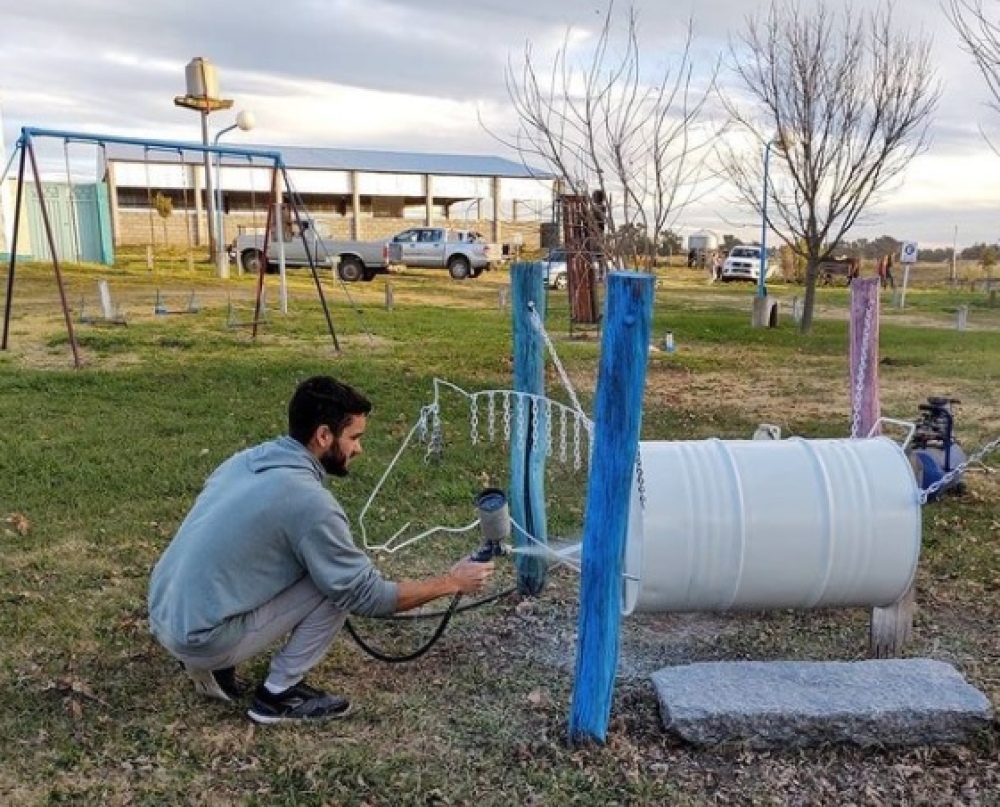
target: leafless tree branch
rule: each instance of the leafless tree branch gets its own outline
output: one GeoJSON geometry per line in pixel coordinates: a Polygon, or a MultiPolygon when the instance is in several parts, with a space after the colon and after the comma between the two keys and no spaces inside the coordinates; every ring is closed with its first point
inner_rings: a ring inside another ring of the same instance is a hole
{"type": "Polygon", "coordinates": [[[745,98],[724,97],[726,109],[751,146],[730,143],[718,149],[725,171],[745,204],[759,214],[763,211],[764,150],[770,148],[774,169],[769,184],[767,225],[808,262],[807,283],[801,330],[810,330],[819,262],[829,257],[848,230],[896,184],[910,161],[927,147],[929,122],[940,93],[930,60],[930,41],[896,28],[890,2],[866,14],[854,14],[849,8],[837,14],[824,4],[806,11],[794,0],[773,0],[768,9],[748,19],[745,32],[730,43],[730,57],[745,98]]]}
{"type": "Polygon", "coordinates": [[[692,55],[693,29],[689,23],[681,51],[663,71],[648,69],[641,58],[638,14],[631,8],[623,18],[624,35],[619,45],[613,2],[608,5],[601,28],[586,64],[579,66],[573,61],[569,31],[548,70],[539,66],[529,42],[518,63],[509,59],[505,77],[507,90],[520,125],[515,137],[498,139],[517,150],[526,164],[541,163],[559,179],[566,193],[590,197],[596,192],[609,201],[602,255],[616,266],[650,266],[655,256],[655,248],[682,208],[696,199],[709,166],[704,157],[712,138],[708,132],[697,138],[694,129],[706,119],[706,103],[713,95],[718,65],[714,65],[699,82],[692,55]]]}

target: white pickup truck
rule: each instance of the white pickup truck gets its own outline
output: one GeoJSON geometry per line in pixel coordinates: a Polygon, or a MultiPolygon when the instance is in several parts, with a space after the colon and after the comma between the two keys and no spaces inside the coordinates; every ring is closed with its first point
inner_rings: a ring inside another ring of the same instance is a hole
{"type": "MultiPolygon", "coordinates": [[[[275,271],[283,249],[286,266],[310,266],[309,255],[318,267],[334,267],[341,279],[345,281],[372,280],[375,275],[386,271],[389,265],[387,244],[383,241],[371,242],[334,239],[320,232],[315,223],[304,219],[301,230],[295,222],[290,226],[283,243],[274,238],[268,239],[267,256],[267,271],[275,271]]],[[[238,234],[229,251],[240,263],[245,272],[258,273],[263,260],[264,233],[238,234]]]]}
{"type": "Polygon", "coordinates": [[[502,250],[498,245],[485,242],[482,236],[473,231],[431,227],[415,227],[397,234],[389,243],[389,263],[402,264],[411,267],[434,267],[447,268],[451,277],[457,280],[476,277],[502,260],[502,250]]]}

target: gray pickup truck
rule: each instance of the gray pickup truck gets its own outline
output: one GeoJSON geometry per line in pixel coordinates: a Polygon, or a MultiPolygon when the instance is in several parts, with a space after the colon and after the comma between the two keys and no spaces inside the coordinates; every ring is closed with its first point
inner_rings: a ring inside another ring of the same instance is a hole
{"type": "Polygon", "coordinates": [[[433,227],[415,227],[397,234],[388,244],[389,262],[414,267],[432,267],[447,268],[452,279],[460,280],[479,275],[501,261],[501,249],[497,245],[488,243],[476,232],[469,230],[457,230],[433,227]]]}
{"type": "MultiPolygon", "coordinates": [[[[317,267],[333,267],[343,281],[372,280],[374,276],[388,269],[388,249],[384,241],[371,242],[333,239],[321,233],[314,222],[305,219],[301,229],[293,222],[283,243],[273,238],[268,240],[267,253],[267,271],[274,271],[279,263],[280,255],[283,248],[286,266],[310,266],[307,247],[317,267]]],[[[240,264],[245,272],[258,273],[263,260],[264,233],[250,233],[238,235],[230,248],[231,253],[240,264]]]]}

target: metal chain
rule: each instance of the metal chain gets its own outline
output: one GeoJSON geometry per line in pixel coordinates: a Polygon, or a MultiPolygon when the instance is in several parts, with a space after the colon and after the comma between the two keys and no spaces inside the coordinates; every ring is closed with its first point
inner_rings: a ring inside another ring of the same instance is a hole
{"type": "Polygon", "coordinates": [[[1000,448],[1000,437],[997,437],[961,464],[921,491],[919,504],[923,505],[940,490],[953,481],[972,465],[979,462],[987,455],[1000,448]]]}
{"type": "Polygon", "coordinates": [[[551,400],[545,398],[545,413],[546,433],[545,437],[546,441],[546,458],[551,458],[553,455],[553,404],[551,400]]]}
{"type": "MultiPolygon", "coordinates": [[[[580,470],[582,463],[582,457],[580,433],[581,429],[581,417],[590,422],[583,410],[571,382],[552,341],[533,303],[529,301],[528,305],[529,315],[529,321],[543,340],[547,348],[557,372],[577,414],[574,423],[574,470],[580,470]]],[[[637,451],[636,462],[636,471],[639,488],[641,508],[645,510],[646,503],[644,477],[641,461],[641,457],[637,451]]],[[[593,445],[592,440],[588,447],[588,469],[589,469],[593,445]]]]}
{"type": "Polygon", "coordinates": [[[636,460],[636,478],[641,508],[645,512],[646,504],[646,492],[645,483],[640,451],[637,451],[636,460]]]}
{"type": "Polygon", "coordinates": [[[877,296],[871,296],[868,301],[862,335],[861,354],[854,385],[854,394],[851,421],[851,438],[857,438],[860,432],[861,408],[868,367],[871,334],[874,317],[874,309],[877,296]]]}
{"type": "Polygon", "coordinates": [[[567,449],[568,427],[567,421],[568,411],[566,408],[560,408],[560,415],[559,450],[559,459],[564,465],[567,460],[567,449]]]}
{"type": "Polygon", "coordinates": [[[470,438],[472,446],[478,443],[479,416],[478,409],[478,395],[473,395],[470,400],[470,438]]]}
{"type": "Polygon", "coordinates": [[[439,407],[435,406],[431,408],[431,421],[430,436],[424,460],[425,462],[439,462],[443,451],[443,436],[439,407]]]}
{"type": "Polygon", "coordinates": [[[556,351],[554,344],[545,329],[542,321],[533,303],[528,302],[529,321],[544,341],[565,389],[575,410],[581,414],[585,414],[566,371],[556,351]]]}
{"type": "Polygon", "coordinates": [[[581,441],[581,421],[579,417],[575,417],[573,424],[573,464],[574,470],[579,471],[582,466],[581,441]]]}
{"type": "Polygon", "coordinates": [[[531,434],[531,446],[538,446],[539,430],[538,422],[539,418],[539,399],[533,396],[530,401],[530,408],[531,420],[530,424],[531,434]]]}
{"type": "Polygon", "coordinates": [[[489,439],[491,443],[495,440],[496,420],[495,395],[491,391],[488,395],[488,429],[489,439]]]}

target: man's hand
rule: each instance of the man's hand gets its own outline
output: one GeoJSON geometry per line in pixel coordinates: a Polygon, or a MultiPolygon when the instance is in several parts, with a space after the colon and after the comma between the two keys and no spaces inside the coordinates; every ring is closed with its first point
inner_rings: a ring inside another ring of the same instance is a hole
{"type": "Polygon", "coordinates": [[[465,559],[455,564],[448,573],[436,577],[418,581],[410,580],[399,581],[397,595],[396,612],[406,611],[441,597],[458,594],[474,594],[480,591],[494,571],[494,562],[479,562],[465,559]]]}
{"type": "Polygon", "coordinates": [[[485,562],[473,561],[469,559],[463,559],[454,565],[448,573],[458,589],[458,593],[465,594],[473,594],[479,592],[483,587],[488,579],[493,575],[495,567],[493,561],[485,562]]]}

